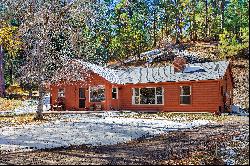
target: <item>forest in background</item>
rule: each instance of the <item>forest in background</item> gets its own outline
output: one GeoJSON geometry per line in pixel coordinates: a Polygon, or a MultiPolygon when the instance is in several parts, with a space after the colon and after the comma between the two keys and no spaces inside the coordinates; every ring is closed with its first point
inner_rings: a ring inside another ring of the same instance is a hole
{"type": "MultiPolygon", "coordinates": [[[[81,13],[76,17],[72,17],[66,21],[74,28],[75,35],[69,35],[62,30],[50,39],[53,44],[51,50],[61,51],[65,47],[69,47],[63,52],[70,57],[81,58],[94,63],[103,65],[111,61],[118,61],[122,62],[129,57],[135,57],[139,59],[139,55],[143,52],[162,47],[168,43],[180,44],[184,42],[188,43],[201,41],[218,43],[218,55],[221,59],[234,57],[239,54],[249,49],[249,4],[248,0],[119,0],[101,0],[97,1],[91,1],[88,5],[91,9],[92,15],[82,20],[81,13]],[[69,39],[74,42],[73,46],[67,44],[69,39]]],[[[0,1],[0,45],[2,46],[4,54],[3,58],[5,82],[6,88],[13,83],[13,78],[16,78],[20,74],[18,70],[27,59],[25,56],[24,45],[30,44],[24,39],[19,37],[23,17],[19,13],[9,14],[6,9],[3,2],[0,1]]],[[[71,1],[61,1],[57,2],[62,7],[66,6],[71,1]]]]}

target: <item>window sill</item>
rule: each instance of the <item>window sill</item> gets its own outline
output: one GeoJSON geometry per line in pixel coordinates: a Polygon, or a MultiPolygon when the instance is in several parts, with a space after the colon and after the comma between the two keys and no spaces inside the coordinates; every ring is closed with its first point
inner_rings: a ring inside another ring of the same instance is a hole
{"type": "Polygon", "coordinates": [[[133,104],[131,105],[142,106],[163,106],[165,104],[133,104]]]}

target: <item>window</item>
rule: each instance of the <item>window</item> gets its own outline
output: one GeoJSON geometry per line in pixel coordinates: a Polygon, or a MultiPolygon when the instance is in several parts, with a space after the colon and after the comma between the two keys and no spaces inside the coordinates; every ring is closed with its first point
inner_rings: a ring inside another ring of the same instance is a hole
{"type": "Polygon", "coordinates": [[[79,108],[84,108],[85,106],[85,89],[83,88],[79,88],[79,108]]]}
{"type": "Polygon", "coordinates": [[[183,86],[179,87],[181,88],[180,100],[180,104],[191,104],[191,86],[183,86]]]}
{"type": "Polygon", "coordinates": [[[65,97],[65,92],[64,88],[59,88],[58,91],[58,97],[65,97]]]}
{"type": "Polygon", "coordinates": [[[112,99],[118,99],[118,88],[112,88],[112,99]]]}
{"type": "Polygon", "coordinates": [[[163,104],[163,88],[161,87],[154,87],[150,88],[133,88],[133,96],[132,98],[133,104],[163,104]]]}
{"type": "Polygon", "coordinates": [[[90,102],[100,102],[105,100],[105,89],[103,85],[98,85],[100,86],[90,87],[90,102]]]}

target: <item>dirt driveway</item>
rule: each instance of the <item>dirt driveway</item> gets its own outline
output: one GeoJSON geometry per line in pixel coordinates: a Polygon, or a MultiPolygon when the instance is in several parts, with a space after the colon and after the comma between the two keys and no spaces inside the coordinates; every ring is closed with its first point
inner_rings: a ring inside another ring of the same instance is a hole
{"type": "Polygon", "coordinates": [[[197,127],[192,129],[188,129],[177,131],[171,131],[154,137],[142,138],[124,143],[114,145],[92,146],[72,146],[68,148],[59,148],[55,149],[39,150],[31,152],[17,152],[11,153],[5,152],[1,154],[0,163],[5,164],[41,164],[45,165],[56,164],[65,164],[69,165],[76,164],[82,165],[93,164],[110,164],[114,165],[125,164],[134,165],[157,164],[218,164],[222,165],[226,163],[229,164],[249,164],[249,121],[248,117],[235,117],[233,121],[224,122],[225,121],[212,125],[212,124],[201,127],[197,127]]]}

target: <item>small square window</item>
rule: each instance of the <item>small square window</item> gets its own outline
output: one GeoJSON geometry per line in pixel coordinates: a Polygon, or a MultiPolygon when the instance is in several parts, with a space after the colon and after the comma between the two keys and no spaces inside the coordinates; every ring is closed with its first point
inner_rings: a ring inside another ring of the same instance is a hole
{"type": "Polygon", "coordinates": [[[191,86],[181,86],[180,100],[180,104],[191,104],[191,86]]]}

